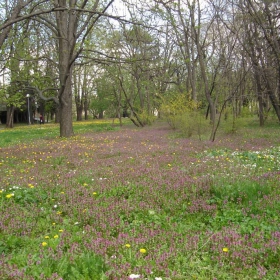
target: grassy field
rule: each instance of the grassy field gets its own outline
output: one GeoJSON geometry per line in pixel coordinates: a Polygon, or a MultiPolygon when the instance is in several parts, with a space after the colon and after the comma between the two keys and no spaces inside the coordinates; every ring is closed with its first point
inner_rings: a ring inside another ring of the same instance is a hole
{"type": "Polygon", "coordinates": [[[163,123],[140,129],[127,124],[121,128],[112,125],[111,121],[91,121],[74,124],[76,135],[68,139],[58,138],[58,126],[54,124],[23,126],[10,130],[0,128],[0,279],[86,280],[141,279],[168,280],[203,279],[207,280],[256,279],[277,280],[280,276],[280,125],[272,125],[260,129],[255,122],[247,123],[234,134],[223,133],[223,127],[214,142],[209,142],[203,137],[182,138],[163,123]]]}

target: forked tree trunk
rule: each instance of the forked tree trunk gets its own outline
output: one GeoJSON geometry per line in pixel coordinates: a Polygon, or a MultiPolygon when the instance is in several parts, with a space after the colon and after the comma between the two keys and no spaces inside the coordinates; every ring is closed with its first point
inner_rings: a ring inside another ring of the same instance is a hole
{"type": "MultiPolygon", "coordinates": [[[[199,28],[197,28],[195,20],[194,11],[193,9],[190,10],[191,14],[191,22],[193,34],[194,34],[195,42],[197,49],[198,59],[202,78],[204,86],[204,90],[205,96],[209,106],[210,117],[211,125],[212,123],[212,128],[210,138],[213,142],[214,137],[216,113],[215,104],[211,96],[211,91],[210,89],[208,75],[207,77],[206,63],[203,51],[203,47],[200,41],[200,32],[199,28]]],[[[199,6],[198,11],[199,11],[198,20],[200,22],[201,15],[201,11],[199,6]]]]}

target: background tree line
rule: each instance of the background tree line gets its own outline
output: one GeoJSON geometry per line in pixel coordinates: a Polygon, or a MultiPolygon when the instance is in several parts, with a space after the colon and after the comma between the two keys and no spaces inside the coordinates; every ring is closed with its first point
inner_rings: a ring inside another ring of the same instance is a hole
{"type": "Polygon", "coordinates": [[[15,108],[24,109],[26,105],[26,94],[29,92],[41,113],[55,116],[60,125],[60,135],[65,137],[73,135],[72,121],[74,112],[77,120],[88,119],[89,113],[97,117],[117,117],[121,120],[123,116],[129,117],[136,126],[144,126],[152,122],[156,117],[165,117],[173,128],[186,129],[187,134],[199,128],[198,120],[206,120],[211,126],[210,140],[214,140],[216,131],[222,116],[226,118],[230,111],[233,118],[250,113],[258,115],[260,125],[263,126],[269,112],[280,122],[280,10],[276,0],[178,0],[174,1],[160,0],[149,1],[111,0],[79,0],[29,1],[25,0],[9,1],[1,1],[0,45],[1,49],[1,83],[0,100],[8,105],[7,126],[12,128],[15,108]]]}

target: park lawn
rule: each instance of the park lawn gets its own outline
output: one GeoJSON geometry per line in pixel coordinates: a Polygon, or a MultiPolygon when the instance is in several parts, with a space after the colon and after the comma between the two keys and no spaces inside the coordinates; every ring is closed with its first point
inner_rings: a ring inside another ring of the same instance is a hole
{"type": "Polygon", "coordinates": [[[266,128],[244,127],[236,134],[219,134],[216,141],[212,142],[194,137],[188,139],[179,137],[163,123],[140,129],[132,126],[116,127],[105,121],[101,127],[97,120],[76,125],[77,135],[67,139],[56,137],[57,128],[53,125],[20,127],[13,130],[1,129],[0,134],[0,279],[80,279],[179,279],[277,279],[280,272],[279,258],[280,252],[280,155],[279,126],[273,126],[266,128]]]}

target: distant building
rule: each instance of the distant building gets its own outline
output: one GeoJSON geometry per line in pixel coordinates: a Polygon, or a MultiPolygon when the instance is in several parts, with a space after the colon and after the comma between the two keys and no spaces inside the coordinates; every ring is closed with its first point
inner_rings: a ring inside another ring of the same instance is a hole
{"type": "Polygon", "coordinates": [[[5,124],[7,119],[7,111],[6,104],[1,104],[0,102],[0,124],[5,124]]]}
{"type": "MultiPolygon", "coordinates": [[[[22,123],[27,122],[27,111],[26,109],[22,111],[17,108],[16,108],[14,112],[14,123],[22,123]]],[[[0,103],[0,124],[6,124],[7,120],[7,108],[6,104],[0,103]]]]}

